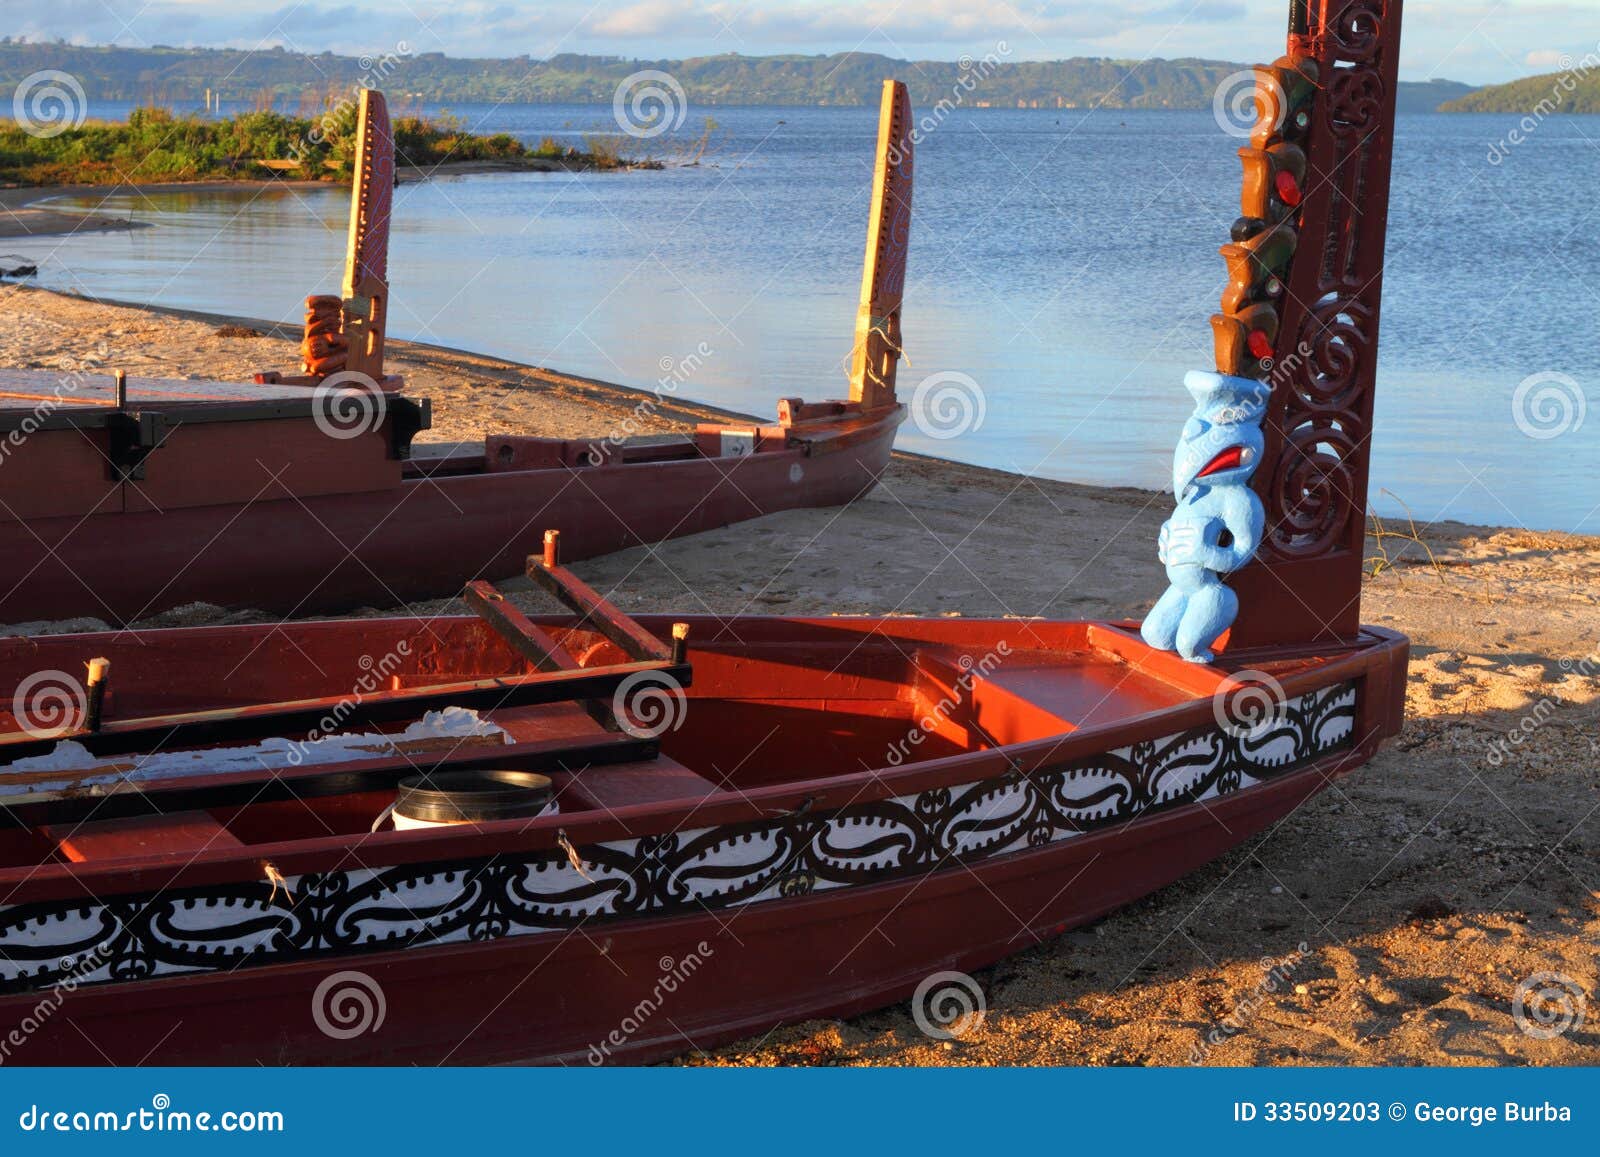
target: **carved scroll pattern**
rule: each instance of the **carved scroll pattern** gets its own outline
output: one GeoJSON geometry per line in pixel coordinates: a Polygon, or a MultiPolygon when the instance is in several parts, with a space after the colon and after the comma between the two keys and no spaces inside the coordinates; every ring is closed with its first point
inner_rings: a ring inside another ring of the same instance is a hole
{"type": "Polygon", "coordinates": [[[1364,523],[1387,199],[1393,95],[1386,80],[1394,41],[1386,24],[1399,0],[1325,0],[1327,13],[1319,42],[1324,85],[1316,103],[1316,141],[1311,152],[1302,247],[1292,270],[1283,328],[1278,342],[1279,388],[1269,420],[1268,469],[1257,476],[1269,517],[1262,560],[1315,558],[1346,547],[1364,523]]]}

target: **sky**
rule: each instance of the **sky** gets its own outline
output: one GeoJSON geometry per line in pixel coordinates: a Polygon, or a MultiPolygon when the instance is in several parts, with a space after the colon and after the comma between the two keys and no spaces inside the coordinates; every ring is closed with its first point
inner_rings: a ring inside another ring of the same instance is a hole
{"type": "MultiPolygon", "coordinates": [[[[378,55],[396,50],[499,57],[577,52],[655,59],[733,52],[756,55],[862,50],[907,59],[980,58],[1004,41],[1006,60],[1042,60],[1081,56],[1128,58],[1193,56],[1242,61],[1270,57],[1282,47],[1287,0],[666,0],[343,0],[0,0],[0,35],[91,44],[217,46],[378,55]]],[[[1402,71],[1407,79],[1447,78],[1482,84],[1561,69],[1600,53],[1600,0],[1408,0],[1402,71]]]]}

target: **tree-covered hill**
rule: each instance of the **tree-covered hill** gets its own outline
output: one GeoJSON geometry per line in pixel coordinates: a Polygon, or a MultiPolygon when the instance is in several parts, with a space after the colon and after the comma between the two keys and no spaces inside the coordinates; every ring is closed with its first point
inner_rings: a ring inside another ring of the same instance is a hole
{"type": "Polygon", "coordinates": [[[1477,90],[1452,101],[1441,111],[1459,112],[1528,113],[1600,113],[1600,68],[1582,74],[1571,72],[1538,76],[1477,90]]]}
{"type": "MultiPolygon", "coordinates": [[[[547,59],[457,59],[433,52],[374,60],[329,54],[305,55],[277,48],[254,52],[220,49],[130,48],[20,42],[0,39],[0,91],[9,91],[31,74],[48,69],[69,73],[83,87],[92,113],[95,100],[151,103],[200,102],[209,88],[226,100],[262,103],[269,94],[280,107],[309,109],[331,88],[344,88],[365,80],[394,96],[433,103],[490,101],[610,103],[620,81],[643,68],[667,72],[683,87],[690,104],[857,105],[876,103],[884,77],[905,79],[919,108],[952,97],[962,73],[958,62],[908,62],[868,53],[752,57],[730,54],[680,60],[645,60],[564,54],[547,59]]],[[[1129,62],[1097,57],[1059,61],[978,63],[971,74],[976,86],[962,95],[964,105],[1055,108],[1192,109],[1209,107],[1219,83],[1243,65],[1194,59],[1129,62]]],[[[1402,111],[1427,111],[1472,89],[1452,82],[1402,86],[1402,111]]],[[[0,116],[10,110],[0,101],[0,116]]]]}

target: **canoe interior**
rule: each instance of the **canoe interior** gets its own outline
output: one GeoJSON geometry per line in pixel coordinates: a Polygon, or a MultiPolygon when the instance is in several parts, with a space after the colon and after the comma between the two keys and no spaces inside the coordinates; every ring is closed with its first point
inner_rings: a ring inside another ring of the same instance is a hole
{"type": "MultiPolygon", "coordinates": [[[[680,704],[664,703],[676,725],[659,735],[659,757],[552,769],[529,753],[613,739],[580,704],[566,702],[485,712],[518,747],[507,752],[504,741],[431,740],[411,745],[394,764],[419,771],[447,756],[462,766],[538,767],[555,780],[560,817],[500,824],[522,830],[626,814],[700,807],[767,789],[814,783],[868,783],[878,775],[1086,731],[1112,730],[1208,699],[1225,676],[1146,650],[1131,630],[1111,624],[900,620],[706,620],[692,623],[693,680],[680,704]]],[[[286,627],[231,627],[0,640],[0,731],[16,731],[13,691],[40,671],[81,671],[90,657],[110,658],[113,674],[104,716],[110,720],[222,708],[247,708],[294,699],[330,699],[448,683],[531,674],[534,669],[478,618],[337,620],[286,627]]],[[[335,785],[268,802],[224,801],[193,808],[171,802],[183,783],[165,781],[110,820],[103,798],[58,801],[45,823],[29,812],[28,796],[8,795],[0,841],[0,881],[66,863],[99,865],[193,854],[250,856],[261,845],[331,846],[363,836],[384,841],[431,838],[419,833],[366,834],[394,797],[393,789],[339,791],[335,785]]],[[[599,634],[554,617],[537,620],[588,668],[623,662],[627,657],[599,634]]],[[[50,788],[61,772],[24,772],[0,770],[0,782],[50,788]]],[[[1331,660],[1337,652],[1278,661],[1274,670],[1284,678],[1331,660]]],[[[644,626],[665,636],[669,622],[644,618],[644,626]]],[[[315,771],[313,756],[295,774],[315,771]]]]}

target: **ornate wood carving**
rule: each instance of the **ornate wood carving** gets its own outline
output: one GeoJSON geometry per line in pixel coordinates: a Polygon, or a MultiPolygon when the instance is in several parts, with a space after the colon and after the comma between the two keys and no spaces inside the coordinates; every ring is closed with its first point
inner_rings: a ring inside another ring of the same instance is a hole
{"type": "Polygon", "coordinates": [[[866,254],[851,373],[851,398],[869,410],[894,404],[896,370],[901,351],[900,319],[911,221],[914,162],[913,113],[905,84],[888,79],[884,84],[866,254]]]}
{"type": "Polygon", "coordinates": [[[1233,647],[1324,642],[1352,637],[1359,628],[1359,606],[1402,8],[1403,0],[1296,0],[1291,15],[1289,54],[1270,68],[1257,69],[1258,130],[1243,155],[1246,169],[1244,215],[1225,254],[1233,273],[1224,313],[1215,319],[1219,371],[1263,378],[1274,385],[1264,460],[1253,482],[1267,509],[1267,535],[1255,561],[1229,578],[1243,607],[1228,644],[1233,647]],[[1294,236],[1291,260],[1283,260],[1284,239],[1272,235],[1286,231],[1294,236]]]}
{"type": "Polygon", "coordinates": [[[361,97],[355,173],[343,294],[344,334],[349,349],[345,368],[381,383],[383,376],[383,351],[387,296],[387,256],[395,174],[394,142],[385,99],[381,92],[364,88],[361,97]]]}

